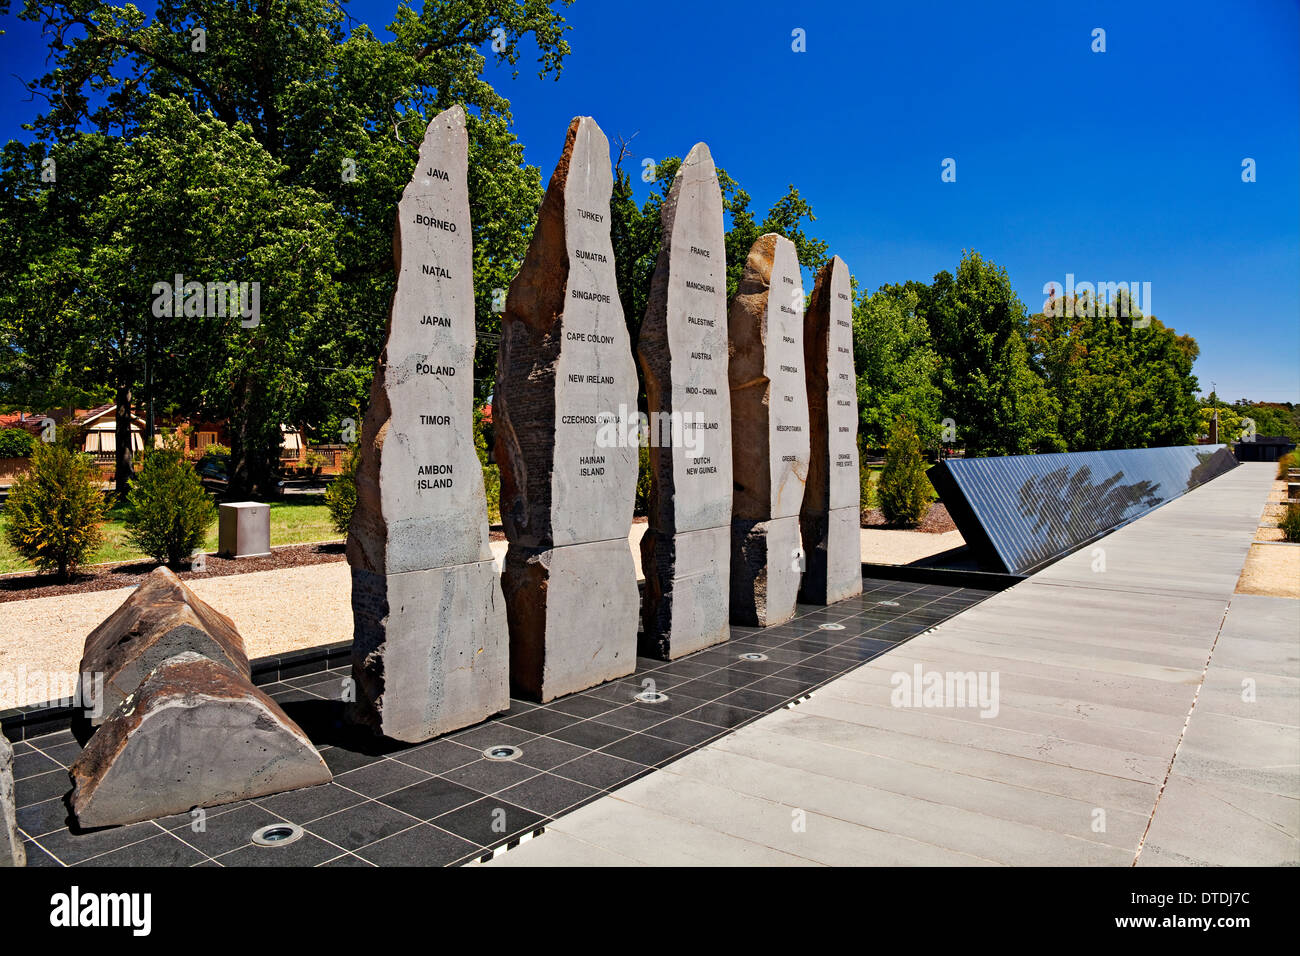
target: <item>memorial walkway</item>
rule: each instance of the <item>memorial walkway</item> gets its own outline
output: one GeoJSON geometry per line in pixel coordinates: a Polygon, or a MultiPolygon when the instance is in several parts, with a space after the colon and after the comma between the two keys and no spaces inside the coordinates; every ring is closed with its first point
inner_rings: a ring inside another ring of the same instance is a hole
{"type": "Polygon", "coordinates": [[[1273,478],[1273,465],[1245,464],[816,690],[810,699],[757,720],[549,824],[545,833],[495,858],[489,865],[728,864],[744,865],[995,864],[1018,865],[1297,864],[1300,860],[1300,601],[1233,593],[1273,478]],[[931,700],[924,691],[930,681],[949,675],[947,699],[931,700]]]}

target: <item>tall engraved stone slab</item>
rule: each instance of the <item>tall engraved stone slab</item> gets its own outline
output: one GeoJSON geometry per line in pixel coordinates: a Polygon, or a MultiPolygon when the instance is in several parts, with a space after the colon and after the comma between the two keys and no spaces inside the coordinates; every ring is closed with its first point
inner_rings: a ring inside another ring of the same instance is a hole
{"type": "Polygon", "coordinates": [[[730,600],[733,622],[769,627],[794,617],[803,561],[800,539],[799,516],[809,464],[809,413],[804,371],[804,295],[795,246],[789,239],[770,233],[760,237],[751,249],[729,313],[729,366],[734,484],[731,545],[730,600]]]}
{"type": "Polygon", "coordinates": [[[564,149],[545,194],[526,258],[507,295],[494,396],[496,455],[502,474],[502,517],[509,544],[501,578],[509,618],[511,683],[519,694],[544,701],[632,673],[635,665],[638,588],[628,537],[634,503],[638,461],[635,425],[637,382],[625,320],[617,291],[609,206],[613,183],[607,138],[590,117],[578,117],[570,123],[564,149]]]}
{"type": "Polygon", "coordinates": [[[799,598],[806,603],[829,604],[862,593],[860,530],[861,524],[859,468],[857,387],[853,348],[851,282],[847,265],[837,255],[824,265],[816,277],[804,324],[804,345],[810,428],[810,460],[800,519],[806,562],[799,598]]]}
{"type": "Polygon", "coordinates": [[[486,500],[472,432],[475,330],[465,116],[458,106],[437,115],[427,127],[414,176],[399,202],[394,242],[397,278],[384,349],[379,361],[362,430],[356,506],[346,548],[353,578],[355,717],[386,736],[403,741],[419,741],[469,725],[508,708],[508,642],[504,602],[488,543],[486,500]]]}
{"type": "Polygon", "coordinates": [[[649,421],[651,485],[647,530],[641,541],[642,566],[645,577],[640,654],[669,660],[727,640],[732,488],[731,415],[727,368],[726,270],[722,197],[709,148],[700,142],[685,157],[661,210],[662,243],[638,344],[638,356],[645,375],[649,421]]]}

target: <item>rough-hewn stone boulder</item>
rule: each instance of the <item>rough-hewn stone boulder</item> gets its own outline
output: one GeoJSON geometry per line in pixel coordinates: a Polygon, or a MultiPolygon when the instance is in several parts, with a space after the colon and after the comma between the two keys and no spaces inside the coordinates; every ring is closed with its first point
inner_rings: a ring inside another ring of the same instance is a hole
{"type": "Polygon", "coordinates": [[[162,662],[98,729],[71,768],[74,787],[70,806],[83,829],[138,822],[205,807],[322,784],[331,780],[330,770],[300,728],[275,703],[239,673],[198,653],[186,652],[162,662]]]}
{"type": "Polygon", "coordinates": [[[493,409],[497,456],[502,476],[501,515],[510,546],[501,577],[510,628],[510,680],[519,693],[545,701],[634,671],[638,598],[634,566],[628,544],[637,475],[636,372],[618,293],[610,231],[611,169],[607,139],[592,119],[580,116],[571,122],[563,152],[548,186],[525,260],[509,291],[504,315],[493,409]]]}
{"type": "Polygon", "coordinates": [[[810,464],[799,521],[807,560],[799,597],[806,603],[828,604],[862,593],[857,388],[853,348],[851,282],[847,265],[837,255],[823,266],[816,278],[805,318],[804,344],[810,424],[810,464]]]}
{"type": "Polygon", "coordinates": [[[151,572],[122,605],[88,635],[80,666],[81,689],[78,698],[87,707],[79,719],[93,726],[101,725],[126,696],[134,692],[147,675],[167,659],[187,651],[200,654],[248,676],[249,664],[241,637],[230,619],[204,602],[171,571],[161,567],[151,572]]]}
{"type": "Polygon", "coordinates": [[[778,234],[764,234],[753,245],[729,311],[729,376],[732,418],[733,494],[730,584],[732,621],[766,627],[793,618],[803,560],[798,522],[809,462],[808,403],[804,374],[802,281],[794,243],[778,234]]]}
{"type": "Polygon", "coordinates": [[[386,736],[413,743],[467,726],[508,708],[508,643],[504,602],[489,547],[485,492],[473,437],[473,364],[476,336],[472,274],[472,231],[467,189],[468,145],[464,111],[457,106],[436,116],[428,125],[414,175],[399,201],[394,240],[397,279],[386,336],[362,430],[356,506],[348,540],[354,619],[353,669],[358,695],[350,716],[386,736]]]}
{"type": "Polygon", "coordinates": [[[638,356],[646,378],[651,480],[647,533],[641,539],[642,567],[645,575],[640,652],[647,656],[670,660],[729,639],[728,608],[732,479],[731,418],[727,370],[726,270],[722,198],[709,147],[699,142],[682,163],[661,209],[662,241],[638,343],[638,356]]]}
{"type": "Polygon", "coordinates": [[[13,748],[3,734],[0,734],[0,868],[25,866],[26,862],[25,850],[17,827],[13,769],[13,748]]]}

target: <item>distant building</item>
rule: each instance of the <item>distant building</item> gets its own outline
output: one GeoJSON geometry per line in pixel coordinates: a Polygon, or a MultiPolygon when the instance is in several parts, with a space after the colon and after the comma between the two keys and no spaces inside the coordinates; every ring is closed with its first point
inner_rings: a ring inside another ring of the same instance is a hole
{"type": "Polygon", "coordinates": [[[1275,462],[1295,448],[1295,443],[1287,436],[1269,436],[1257,435],[1250,441],[1238,441],[1233,444],[1234,453],[1239,461],[1266,462],[1275,462]]]}

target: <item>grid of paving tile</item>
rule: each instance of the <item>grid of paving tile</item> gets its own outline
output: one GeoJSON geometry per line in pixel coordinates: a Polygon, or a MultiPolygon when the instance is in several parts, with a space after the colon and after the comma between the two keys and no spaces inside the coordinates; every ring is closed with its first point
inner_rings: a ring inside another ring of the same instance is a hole
{"type": "Polygon", "coordinates": [[[198,822],[189,815],[83,833],[70,830],[64,797],[71,787],[66,769],[81,749],[68,731],[14,743],[18,821],[32,866],[118,866],[261,865],[284,866],[459,865],[477,860],[540,830],[550,821],[798,699],[844,673],[991,596],[992,591],[864,578],[864,595],[830,607],[802,606],[792,622],[767,629],[733,627],[731,641],[670,663],[640,659],[634,676],[542,705],[512,699],[510,710],[474,727],[422,745],[399,745],[353,731],[344,720],[343,695],[350,669],[336,668],[263,686],[315,741],[336,777],[329,785],[208,809],[198,822]],[[305,832],[298,841],[271,849],[252,844],[250,835],[261,827],[286,822],[298,824],[305,832]],[[523,752],[514,760],[487,760],[485,749],[514,745],[523,752]],[[661,703],[641,703],[634,698],[649,689],[667,696],[661,703]]]}

